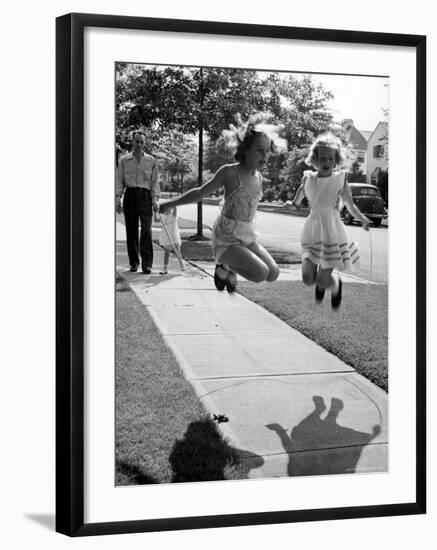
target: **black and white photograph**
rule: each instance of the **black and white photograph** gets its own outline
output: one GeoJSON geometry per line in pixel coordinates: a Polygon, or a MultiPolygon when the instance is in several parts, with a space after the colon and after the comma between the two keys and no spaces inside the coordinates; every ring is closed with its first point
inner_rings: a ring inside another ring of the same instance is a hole
{"type": "Polygon", "coordinates": [[[228,481],[310,476],[364,475],[389,472],[389,324],[388,320],[390,208],[390,79],[385,75],[270,71],[253,68],[168,65],[119,61],[114,66],[115,103],[114,172],[116,278],[115,283],[115,486],[228,481]]]}
{"type": "Polygon", "coordinates": [[[72,536],[207,528],[424,513],[425,443],[424,297],[425,227],[420,207],[425,202],[423,141],[424,37],[147,18],[70,14],[57,20],[57,135],[67,137],[58,141],[57,216],[57,531],[72,536]]]}
{"type": "Polygon", "coordinates": [[[158,2],[77,0],[39,3],[5,3],[2,34],[2,122],[3,129],[2,276],[2,547],[52,550],[117,549],[201,550],[288,548],[349,550],[429,548],[437,533],[436,479],[428,469],[436,460],[436,353],[433,344],[437,291],[434,280],[437,187],[429,177],[428,153],[437,148],[433,111],[436,92],[437,30],[429,1],[419,0],[405,10],[393,0],[356,5],[348,0],[300,2],[162,0],[158,2]]]}

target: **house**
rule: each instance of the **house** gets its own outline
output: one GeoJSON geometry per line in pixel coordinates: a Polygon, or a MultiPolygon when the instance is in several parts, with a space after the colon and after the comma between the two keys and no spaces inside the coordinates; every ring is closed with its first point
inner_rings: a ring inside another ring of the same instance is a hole
{"type": "Polygon", "coordinates": [[[363,131],[356,128],[352,119],[344,119],[341,124],[347,141],[352,144],[357,156],[356,160],[360,163],[363,174],[367,174],[367,161],[368,149],[367,145],[368,139],[372,133],[371,131],[363,131]]]}
{"type": "Polygon", "coordinates": [[[352,119],[343,119],[342,125],[347,141],[352,144],[357,156],[357,161],[360,163],[362,172],[366,175],[366,181],[376,185],[380,174],[388,170],[388,123],[380,120],[373,131],[365,131],[357,129],[352,119]]]}
{"type": "Polygon", "coordinates": [[[369,138],[367,144],[367,179],[368,183],[377,184],[378,182],[378,177],[381,172],[387,171],[388,167],[388,122],[379,122],[369,138]]]}

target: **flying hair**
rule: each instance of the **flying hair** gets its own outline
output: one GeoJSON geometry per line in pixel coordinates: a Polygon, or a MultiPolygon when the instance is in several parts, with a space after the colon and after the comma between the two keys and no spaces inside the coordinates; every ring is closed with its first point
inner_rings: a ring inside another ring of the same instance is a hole
{"type": "Polygon", "coordinates": [[[239,162],[244,160],[246,151],[249,149],[254,139],[258,136],[266,136],[270,141],[270,152],[275,153],[287,150],[287,142],[282,138],[280,138],[278,134],[281,129],[281,126],[270,123],[272,116],[267,113],[258,112],[251,115],[245,123],[240,114],[236,114],[236,125],[230,124],[229,129],[223,130],[222,134],[226,145],[233,153],[235,160],[239,162]]]}

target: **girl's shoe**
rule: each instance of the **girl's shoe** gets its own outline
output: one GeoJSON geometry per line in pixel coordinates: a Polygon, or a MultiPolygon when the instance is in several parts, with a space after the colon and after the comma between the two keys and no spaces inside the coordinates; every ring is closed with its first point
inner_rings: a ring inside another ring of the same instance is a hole
{"type": "Polygon", "coordinates": [[[325,293],[325,289],[320,287],[317,284],[315,287],[315,299],[316,303],[321,303],[323,300],[325,293]]]}
{"type": "Polygon", "coordinates": [[[339,277],[338,285],[338,289],[336,294],[331,294],[331,305],[334,310],[338,309],[340,306],[342,298],[342,281],[339,277]]]}
{"type": "Polygon", "coordinates": [[[223,291],[226,285],[226,282],[228,273],[226,269],[224,268],[222,264],[217,264],[215,269],[214,278],[214,282],[216,287],[218,291],[223,291]]]}
{"type": "Polygon", "coordinates": [[[232,293],[236,291],[237,283],[237,274],[229,270],[225,283],[226,288],[229,293],[232,293]]]}
{"type": "Polygon", "coordinates": [[[164,267],[162,271],[158,272],[162,275],[167,275],[168,273],[168,271],[166,267],[164,267]]]}

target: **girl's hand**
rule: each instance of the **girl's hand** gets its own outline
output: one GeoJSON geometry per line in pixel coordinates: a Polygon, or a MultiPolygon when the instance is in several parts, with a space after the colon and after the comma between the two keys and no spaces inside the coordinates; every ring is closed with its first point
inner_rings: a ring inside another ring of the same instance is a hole
{"type": "Polygon", "coordinates": [[[362,223],[363,228],[365,231],[369,231],[370,225],[370,220],[367,218],[363,216],[362,223]]]}
{"type": "Polygon", "coordinates": [[[159,213],[165,214],[163,213],[165,213],[172,208],[171,205],[167,204],[171,201],[164,201],[160,203],[159,204],[159,213]]]}

